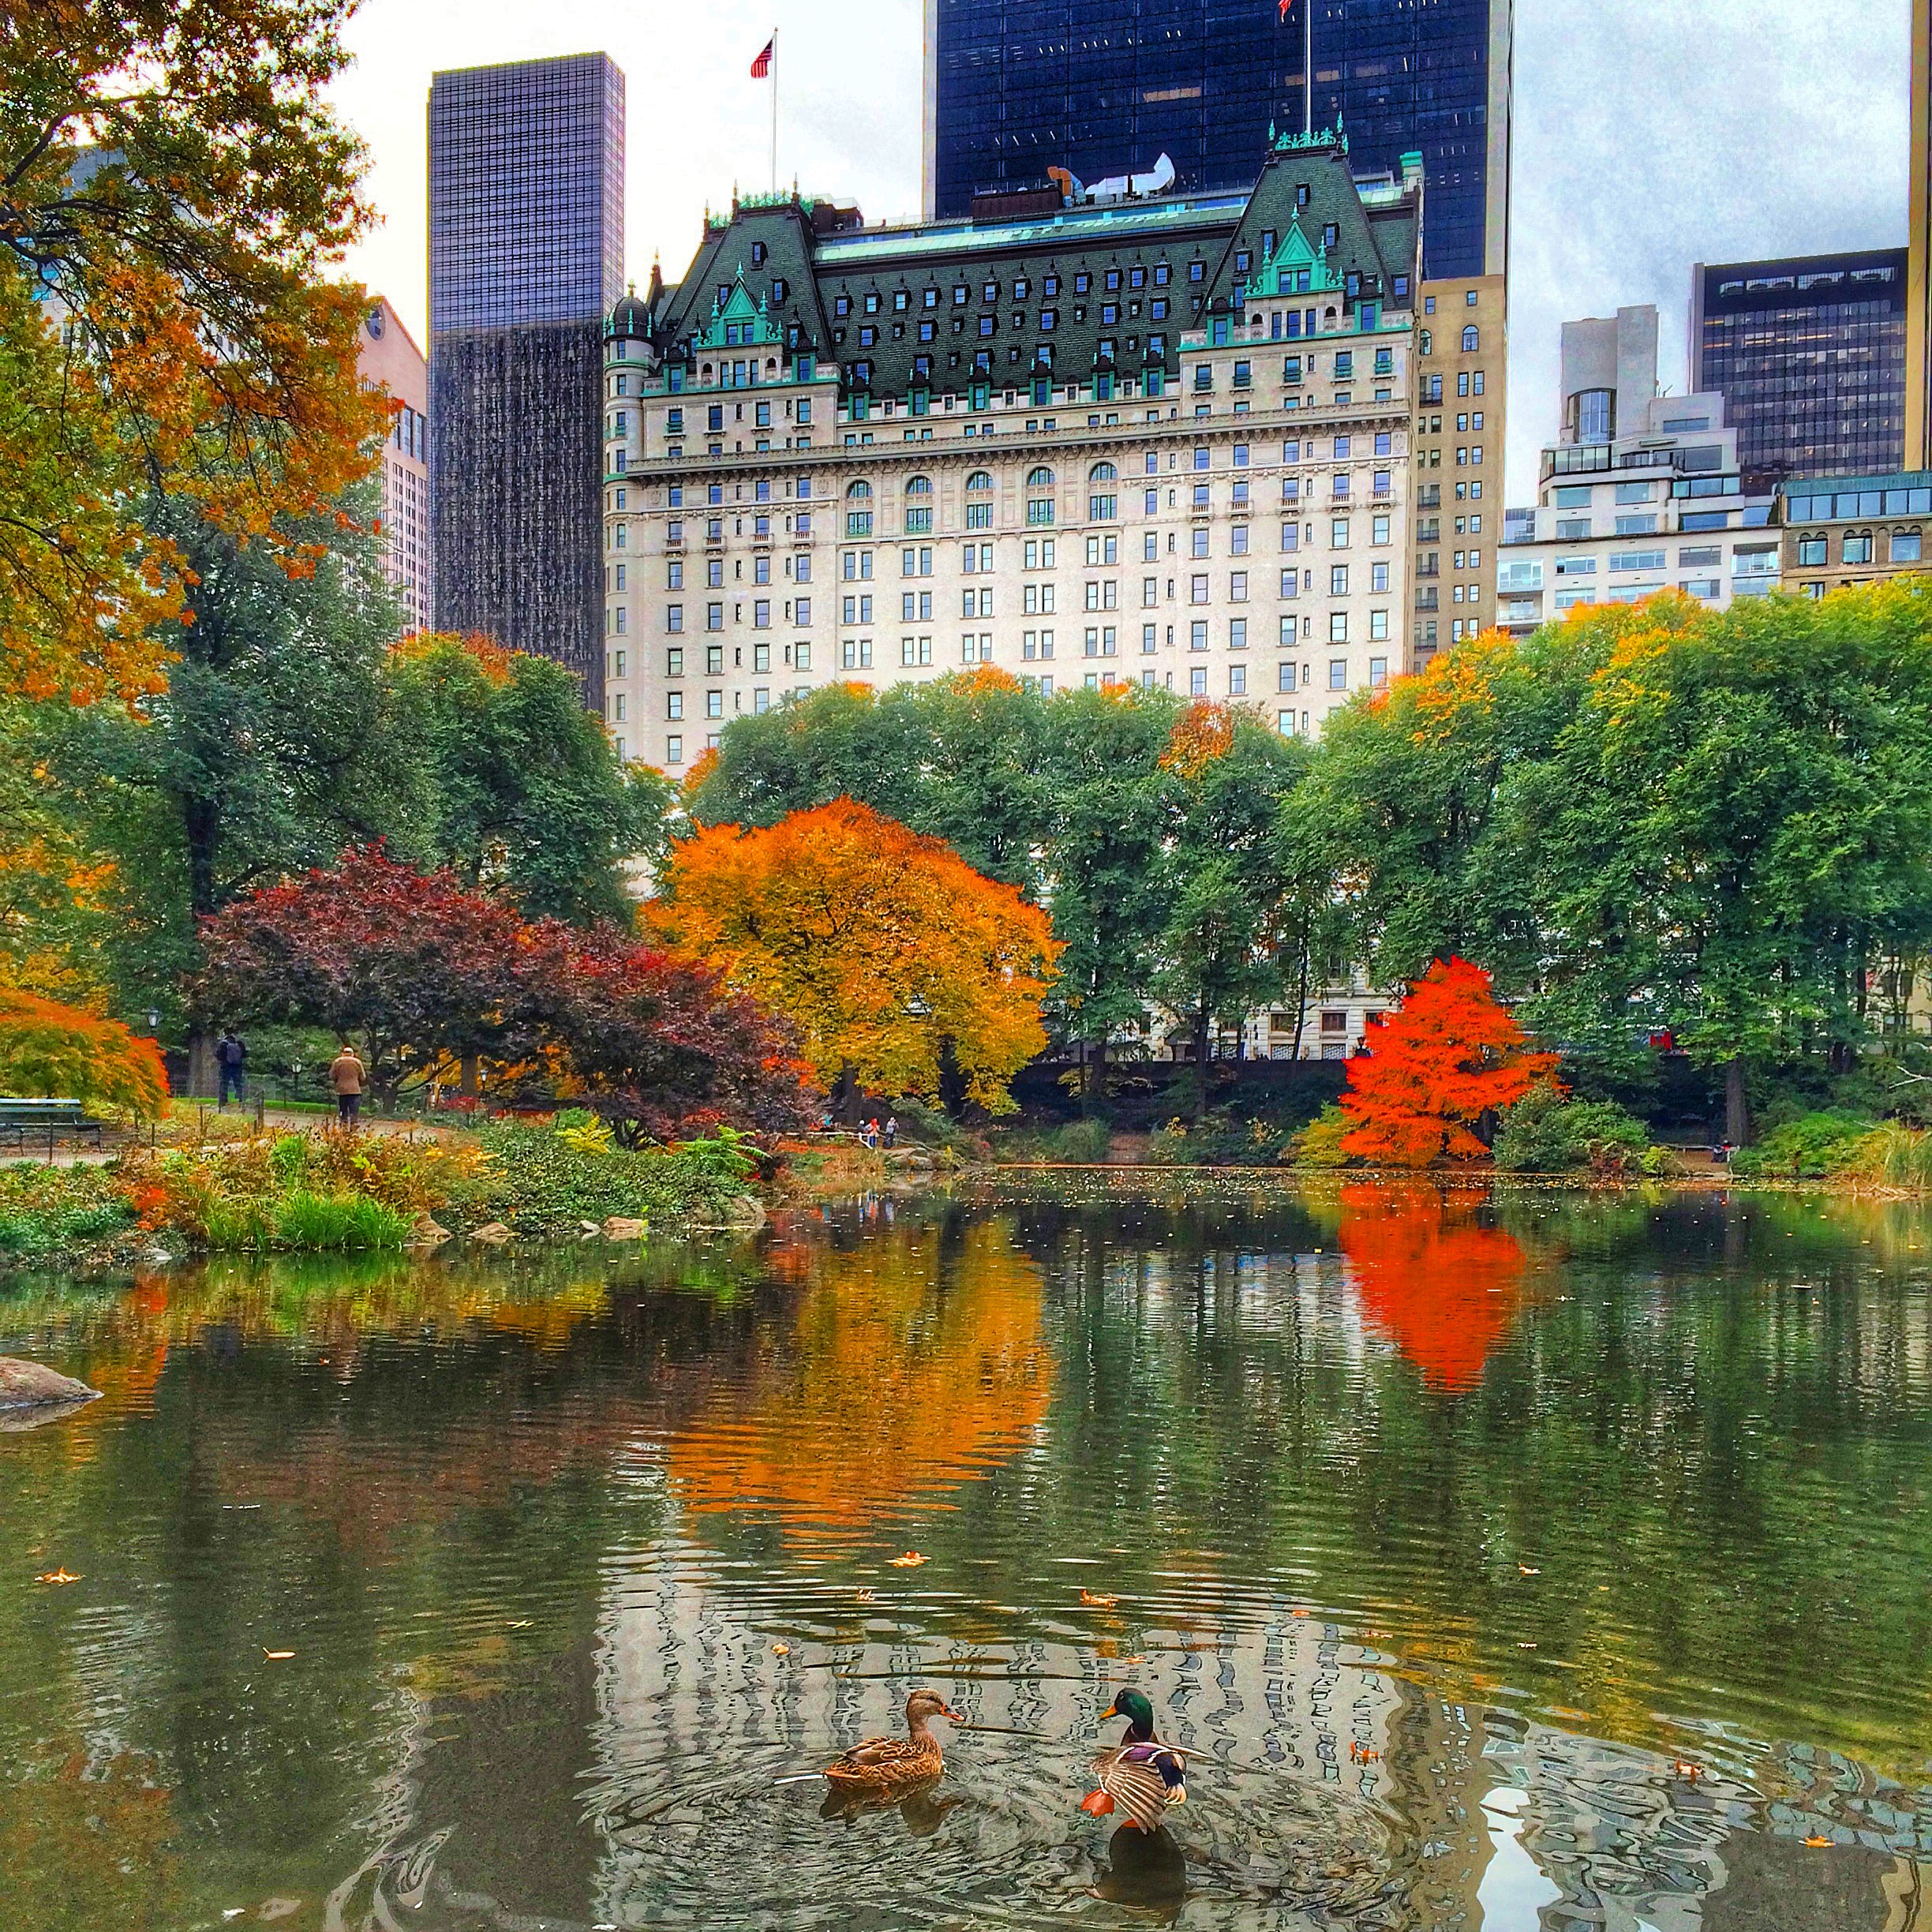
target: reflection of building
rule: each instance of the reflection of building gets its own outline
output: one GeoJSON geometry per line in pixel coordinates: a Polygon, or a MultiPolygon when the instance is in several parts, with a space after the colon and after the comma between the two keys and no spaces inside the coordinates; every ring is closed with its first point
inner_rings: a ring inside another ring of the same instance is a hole
{"type": "Polygon", "coordinates": [[[1537,507],[1512,511],[1496,560],[1499,624],[1521,635],[1579,605],[1631,603],[1672,587],[1715,609],[1778,587],[1780,552],[1776,534],[1768,531],[1771,499],[1748,493],[1739,468],[1737,430],[1726,421],[1722,395],[1662,396],[1657,392],[1657,312],[1650,305],[1621,309],[1615,317],[1563,324],[1560,440],[1542,450],[1537,507]]]}
{"type": "Polygon", "coordinates": [[[1049,206],[972,223],[872,229],[828,203],[759,198],[711,221],[683,283],[617,304],[605,349],[608,721],[631,754],[681,773],[718,739],[726,722],[841,678],[885,685],[990,665],[1046,689],[1130,683],[1263,705],[1282,731],[1313,733],[1331,710],[1404,668],[1410,358],[1421,179],[1355,179],[1346,144],[1324,134],[1278,147],[1249,193],[1049,206]]]}
{"type": "Polygon", "coordinates": [[[1766,262],[1693,267],[1688,367],[1692,390],[1723,395],[1728,419],[1737,429],[1739,467],[1748,485],[1759,489],[1792,476],[1869,474],[1896,468],[1904,446],[1906,251],[1888,249],[1766,262]]]}
{"type": "Polygon", "coordinates": [[[1418,155],[1427,177],[1429,215],[1425,272],[1432,278],[1501,275],[1507,262],[1513,0],[1440,0],[1428,7],[1393,6],[1369,0],[1316,0],[1312,23],[1301,6],[1228,5],[1226,0],[1127,0],[1100,10],[1062,0],[926,0],[925,209],[928,219],[970,215],[976,195],[1043,185],[1054,167],[1093,182],[1151,170],[1165,153],[1185,192],[1247,190],[1277,129],[1346,126],[1360,165],[1398,171],[1406,154],[1418,155]],[[1312,27],[1312,106],[1305,95],[1305,31],[1312,27]]]}
{"type": "Polygon", "coordinates": [[[381,512],[386,572],[402,603],[405,630],[428,628],[433,620],[427,403],[427,366],[421,353],[388,298],[379,298],[364,320],[358,370],[365,383],[382,388],[400,406],[392,418],[383,458],[381,512]]]}
{"type": "Polygon", "coordinates": [[[597,481],[601,318],[622,289],[625,82],[606,55],[588,54],[436,74],[429,100],[431,388],[436,624],[443,629],[482,631],[504,645],[555,657],[582,674],[590,703],[601,701],[600,507],[597,481]]]}

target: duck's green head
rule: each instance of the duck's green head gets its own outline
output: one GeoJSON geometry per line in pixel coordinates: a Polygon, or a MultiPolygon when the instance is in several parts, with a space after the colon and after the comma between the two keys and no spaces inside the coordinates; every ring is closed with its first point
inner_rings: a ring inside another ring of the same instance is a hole
{"type": "Polygon", "coordinates": [[[1150,1738],[1153,1735],[1155,1713],[1151,1702],[1144,1694],[1131,1688],[1120,1689],[1110,1709],[1102,1714],[1103,1717],[1118,1716],[1127,1720],[1136,1738],[1150,1738]]]}

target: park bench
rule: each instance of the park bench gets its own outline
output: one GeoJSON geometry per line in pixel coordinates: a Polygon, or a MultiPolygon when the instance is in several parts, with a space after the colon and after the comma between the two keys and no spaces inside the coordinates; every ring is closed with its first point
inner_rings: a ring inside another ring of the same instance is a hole
{"type": "Polygon", "coordinates": [[[91,1136],[96,1148],[101,1146],[103,1123],[88,1118],[80,1100],[64,1098],[21,1098],[0,1096],[0,1151],[11,1146],[25,1151],[30,1133],[37,1144],[43,1136],[51,1159],[58,1138],[63,1136],[77,1141],[91,1136]]]}

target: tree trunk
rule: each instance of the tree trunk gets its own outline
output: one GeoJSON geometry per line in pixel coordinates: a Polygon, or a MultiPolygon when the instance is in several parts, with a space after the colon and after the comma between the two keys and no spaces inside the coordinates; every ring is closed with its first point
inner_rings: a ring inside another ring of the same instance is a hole
{"type": "Polygon", "coordinates": [[[1725,1138],[1735,1146],[1747,1145],[1750,1136],[1750,1121],[1746,1087],[1744,1058],[1740,1054],[1733,1056],[1725,1065],[1725,1138]]]}
{"type": "Polygon", "coordinates": [[[477,1097],[480,1091],[478,1080],[479,1057],[474,1054],[462,1055],[460,1062],[459,1093],[462,1097],[473,1098],[477,1097]]]}
{"type": "Polygon", "coordinates": [[[1306,1010],[1309,999],[1311,957],[1311,920],[1305,920],[1301,938],[1297,984],[1296,1014],[1291,1058],[1297,1062],[1301,1057],[1306,1010]]]}
{"type": "Polygon", "coordinates": [[[1204,1001],[1197,1011],[1195,1023],[1196,1090],[1194,1117],[1196,1122],[1203,1119],[1208,1109],[1208,1090],[1209,1013],[1204,1001]]]}
{"type": "Polygon", "coordinates": [[[856,1127],[858,1123],[858,1095],[852,1065],[848,1061],[842,1064],[831,1097],[833,1113],[835,1119],[847,1128],[856,1127]]]}
{"type": "Polygon", "coordinates": [[[1106,1060],[1107,1043],[1103,1039],[1090,1044],[1084,1056],[1081,1080],[1081,1102],[1083,1118],[1092,1118],[1100,1095],[1106,1060]]]}
{"type": "Polygon", "coordinates": [[[205,1031],[196,1030],[189,1034],[188,1045],[187,1098],[212,1099],[217,1097],[217,1074],[214,1050],[216,1036],[205,1031]]]}

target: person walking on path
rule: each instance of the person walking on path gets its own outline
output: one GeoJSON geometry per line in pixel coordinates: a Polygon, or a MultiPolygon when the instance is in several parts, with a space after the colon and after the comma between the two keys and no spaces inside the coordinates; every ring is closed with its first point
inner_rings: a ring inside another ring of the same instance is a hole
{"type": "Polygon", "coordinates": [[[337,1099],[339,1125],[353,1127],[357,1122],[366,1073],[364,1065],[352,1047],[346,1042],[329,1069],[331,1084],[337,1099]]]}
{"type": "Polygon", "coordinates": [[[247,1053],[245,1045],[230,1028],[223,1031],[214,1050],[218,1068],[218,1111],[224,1107],[231,1089],[238,1106],[245,1103],[245,1070],[247,1053]]]}
{"type": "Polygon", "coordinates": [[[885,1146],[889,1150],[896,1146],[898,1129],[898,1124],[895,1117],[889,1114],[884,1125],[885,1146]]]}

